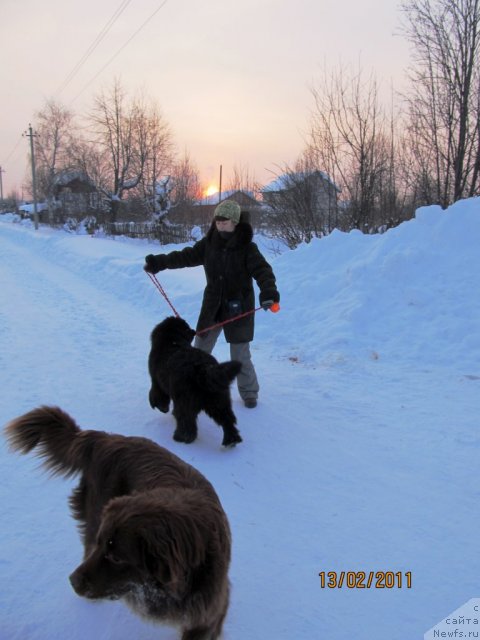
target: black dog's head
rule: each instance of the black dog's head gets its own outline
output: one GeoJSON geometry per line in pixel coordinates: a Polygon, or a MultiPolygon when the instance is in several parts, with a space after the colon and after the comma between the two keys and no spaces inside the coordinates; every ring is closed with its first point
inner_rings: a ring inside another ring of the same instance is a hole
{"type": "Polygon", "coordinates": [[[166,318],[153,329],[151,336],[152,347],[177,345],[181,346],[190,345],[195,335],[195,331],[190,327],[186,321],[178,317],[171,316],[166,318]]]}
{"type": "Polygon", "coordinates": [[[152,496],[146,494],[112,499],[105,509],[96,542],[85,560],[70,576],[70,582],[78,595],[92,599],[118,599],[131,594],[137,599],[142,592],[155,593],[158,606],[166,606],[170,599],[177,600],[183,596],[188,586],[190,572],[205,562],[207,542],[207,533],[199,530],[188,511],[182,507],[175,508],[178,492],[172,491],[172,496],[167,499],[174,507],[162,505],[152,496]]]}

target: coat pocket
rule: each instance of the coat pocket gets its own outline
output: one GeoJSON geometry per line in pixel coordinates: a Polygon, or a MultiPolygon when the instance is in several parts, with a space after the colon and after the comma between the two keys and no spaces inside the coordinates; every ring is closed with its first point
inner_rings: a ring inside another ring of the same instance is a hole
{"type": "Polygon", "coordinates": [[[243,305],[240,299],[227,300],[227,318],[233,318],[239,315],[243,312],[243,305]]]}

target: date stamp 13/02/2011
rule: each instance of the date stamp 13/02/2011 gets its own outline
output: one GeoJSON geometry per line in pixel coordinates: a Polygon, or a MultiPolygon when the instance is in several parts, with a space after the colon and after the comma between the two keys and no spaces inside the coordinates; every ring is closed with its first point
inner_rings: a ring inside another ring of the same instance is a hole
{"type": "Polygon", "coordinates": [[[321,571],[319,574],[321,588],[338,589],[344,588],[351,589],[391,589],[412,588],[412,573],[409,571],[405,572],[399,571],[327,571],[321,571]]]}

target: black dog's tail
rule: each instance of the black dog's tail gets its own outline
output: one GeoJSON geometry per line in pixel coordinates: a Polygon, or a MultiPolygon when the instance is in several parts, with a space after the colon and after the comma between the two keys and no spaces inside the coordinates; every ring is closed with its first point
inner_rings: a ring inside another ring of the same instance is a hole
{"type": "Polygon", "coordinates": [[[85,454],[84,447],[80,446],[80,434],[89,432],[83,432],[69,415],[58,407],[41,406],[13,420],[6,425],[5,432],[10,448],[25,454],[37,447],[37,455],[44,459],[44,464],[52,473],[68,476],[80,471],[82,466],[82,460],[85,454]]]}
{"type": "Polygon", "coordinates": [[[208,391],[222,391],[228,388],[229,386],[240,372],[242,366],[239,361],[232,360],[222,363],[218,363],[204,367],[202,373],[204,374],[199,376],[199,384],[208,391]]]}

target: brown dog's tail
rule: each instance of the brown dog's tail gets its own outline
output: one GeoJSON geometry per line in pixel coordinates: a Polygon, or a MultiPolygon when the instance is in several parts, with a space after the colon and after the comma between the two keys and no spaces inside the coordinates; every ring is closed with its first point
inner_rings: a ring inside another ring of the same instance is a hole
{"type": "Polygon", "coordinates": [[[239,361],[232,360],[226,362],[205,367],[204,375],[200,376],[199,378],[201,386],[210,391],[219,391],[227,389],[229,386],[240,372],[242,366],[239,361]]]}
{"type": "Polygon", "coordinates": [[[9,422],[5,428],[5,433],[11,449],[18,451],[25,454],[36,448],[38,456],[44,459],[44,464],[52,473],[68,476],[80,471],[82,456],[78,446],[78,437],[82,432],[73,419],[65,412],[57,407],[41,406],[9,422]]]}

